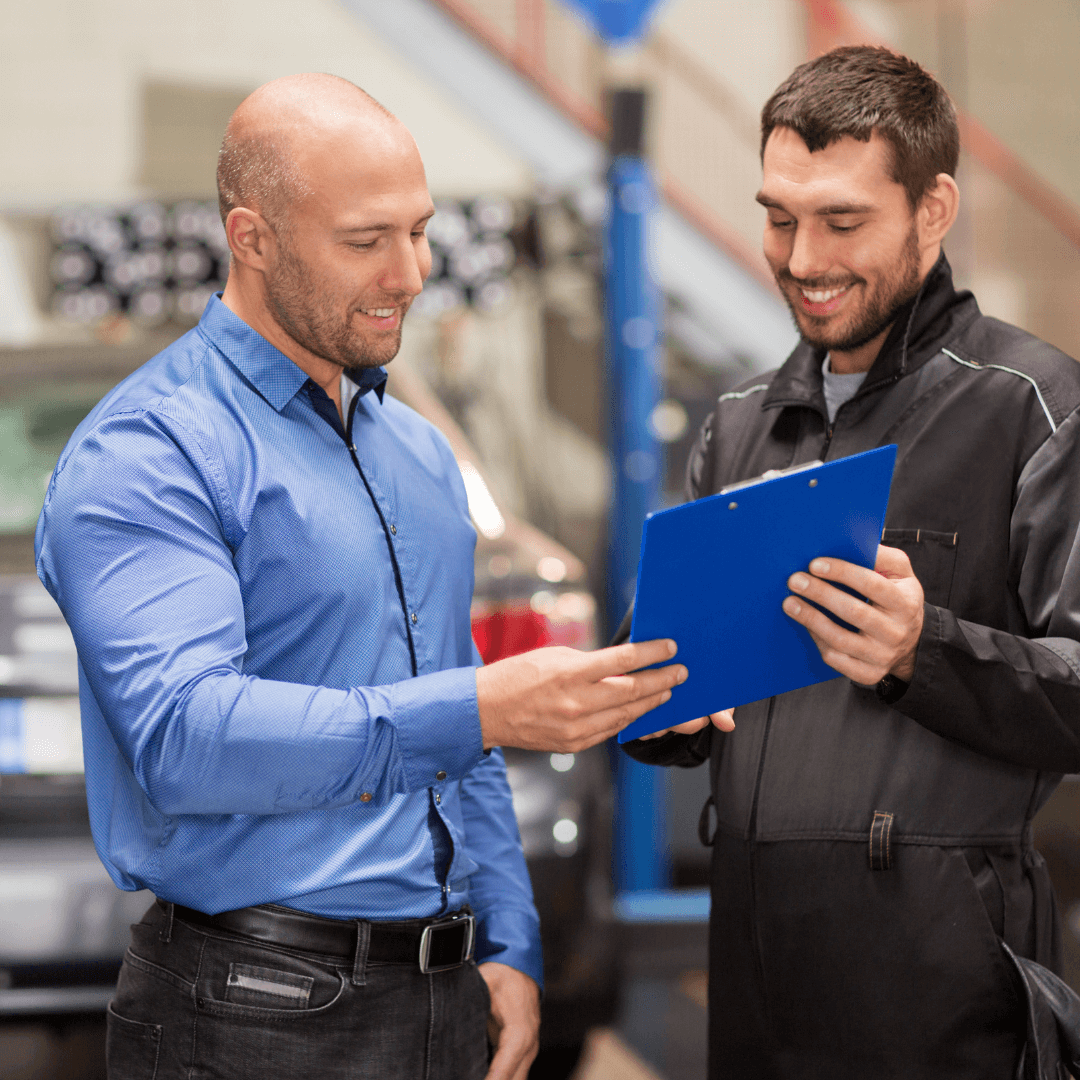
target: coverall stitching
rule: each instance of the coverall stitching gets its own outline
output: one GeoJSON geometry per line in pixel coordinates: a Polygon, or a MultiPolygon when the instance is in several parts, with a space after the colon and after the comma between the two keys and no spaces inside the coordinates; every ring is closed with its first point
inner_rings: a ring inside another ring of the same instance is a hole
{"type": "Polygon", "coordinates": [[[1057,432],[1057,425],[1052,416],[1041,389],[1033,377],[1025,373],[1001,364],[985,363],[966,360],[947,349],[943,348],[941,352],[953,360],[962,365],[975,370],[991,369],[1000,370],[1015,375],[1029,382],[1034,389],[1039,403],[1050,426],[1052,434],[1057,432]]]}
{"type": "Polygon", "coordinates": [[[1062,651],[1058,649],[1049,643],[1049,639],[1035,640],[1035,642],[1052,653],[1064,662],[1077,677],[1080,678],[1080,666],[1071,658],[1062,651]]]}

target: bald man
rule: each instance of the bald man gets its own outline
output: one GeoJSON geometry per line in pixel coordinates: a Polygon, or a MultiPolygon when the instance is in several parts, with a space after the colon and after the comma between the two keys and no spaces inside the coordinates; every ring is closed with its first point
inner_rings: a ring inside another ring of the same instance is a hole
{"type": "Polygon", "coordinates": [[[225,293],[211,299],[198,326],[110,392],[70,438],[49,486],[37,533],[38,573],[64,612],[78,646],[88,801],[97,851],[119,888],[152,890],[158,899],[134,931],[109,1013],[108,1060],[113,1077],[434,1078],[523,1078],[536,1051],[541,973],[538,926],[499,746],[570,752],[595,744],[660,702],[686,673],[678,664],[627,675],[675,654],[672,641],[628,645],[587,655],[553,647],[480,668],[469,625],[475,536],[458,467],[442,435],[383,391],[406,314],[431,267],[425,227],[434,212],[417,148],[405,127],[359,89],[329,75],[281,78],[250,95],[229,122],[219,161],[219,194],[232,260],[225,293]]]}

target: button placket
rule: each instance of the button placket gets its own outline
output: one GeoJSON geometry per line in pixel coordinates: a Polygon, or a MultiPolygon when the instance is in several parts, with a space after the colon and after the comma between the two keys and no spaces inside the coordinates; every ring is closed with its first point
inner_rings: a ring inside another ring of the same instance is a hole
{"type": "Polygon", "coordinates": [[[396,551],[396,546],[393,541],[397,531],[396,526],[390,522],[391,513],[393,509],[392,500],[382,491],[376,493],[376,489],[365,473],[361,465],[358,454],[354,450],[352,460],[370,500],[374,507],[385,535],[402,610],[407,620],[406,628],[412,673],[415,677],[420,672],[415,642],[412,633],[412,627],[419,621],[416,612],[410,610],[406,594],[405,579],[396,551]]]}

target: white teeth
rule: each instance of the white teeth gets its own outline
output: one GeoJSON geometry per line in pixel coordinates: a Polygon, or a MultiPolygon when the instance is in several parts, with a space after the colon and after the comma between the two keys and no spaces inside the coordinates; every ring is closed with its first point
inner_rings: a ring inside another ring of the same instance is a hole
{"type": "Polygon", "coordinates": [[[372,310],[361,309],[365,315],[381,318],[388,318],[395,314],[397,308],[386,308],[382,309],[370,309],[372,310]]]}
{"type": "Polygon", "coordinates": [[[820,304],[832,299],[846,291],[848,286],[828,290],[810,290],[802,289],[800,290],[805,298],[811,302],[820,304]]]}

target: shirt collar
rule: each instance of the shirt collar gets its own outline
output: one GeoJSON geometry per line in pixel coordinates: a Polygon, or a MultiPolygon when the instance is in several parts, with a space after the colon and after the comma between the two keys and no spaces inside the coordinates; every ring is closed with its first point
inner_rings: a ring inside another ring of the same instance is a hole
{"type": "Polygon", "coordinates": [[[344,374],[358,388],[355,397],[360,398],[369,391],[374,390],[381,404],[382,403],[388,376],[384,367],[362,367],[345,369],[344,374]]]}
{"type": "MultiPolygon", "coordinates": [[[[199,332],[215,346],[277,411],[281,412],[308,380],[310,376],[221,302],[220,294],[213,294],[199,322],[199,332]]],[[[349,368],[345,374],[358,386],[358,396],[374,389],[381,403],[387,379],[384,368],[349,368]]]]}

